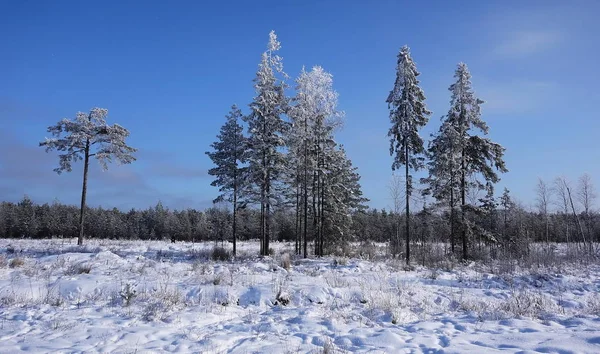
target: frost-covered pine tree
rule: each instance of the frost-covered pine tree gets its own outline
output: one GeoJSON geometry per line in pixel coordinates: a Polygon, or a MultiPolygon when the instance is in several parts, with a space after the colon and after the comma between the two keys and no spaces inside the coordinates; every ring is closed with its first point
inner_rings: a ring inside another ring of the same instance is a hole
{"type": "Polygon", "coordinates": [[[467,193],[470,188],[484,189],[486,182],[496,183],[500,180],[496,171],[507,172],[503,158],[504,150],[502,146],[476,134],[478,130],[485,135],[488,134],[489,129],[487,125],[481,118],[480,105],[485,102],[476,97],[471,84],[471,75],[466,64],[459,63],[454,76],[456,80],[449,88],[452,94],[450,108],[447,117],[447,123],[453,127],[455,134],[452,145],[458,149],[459,161],[456,172],[460,181],[461,223],[463,259],[468,258],[468,236],[469,222],[466,218],[467,200],[467,193]],[[485,183],[481,182],[474,177],[481,176],[485,183]]]}
{"type": "Polygon", "coordinates": [[[419,84],[418,76],[420,75],[412,58],[408,46],[403,46],[398,55],[396,81],[386,101],[390,112],[390,119],[392,126],[388,133],[390,140],[390,153],[394,158],[391,170],[395,170],[404,165],[405,169],[406,189],[406,263],[410,263],[410,198],[412,191],[412,178],[409,172],[410,169],[417,170],[423,167],[424,161],[422,156],[425,151],[423,141],[419,134],[419,130],[427,124],[431,112],[427,110],[425,103],[425,95],[419,84]]]}
{"type": "Polygon", "coordinates": [[[280,49],[280,44],[274,31],[270,31],[268,48],[262,55],[254,83],[256,94],[254,101],[250,104],[251,112],[246,118],[249,132],[248,143],[249,151],[248,155],[249,169],[247,188],[245,192],[249,201],[261,204],[260,228],[261,242],[260,255],[267,255],[269,251],[269,243],[272,206],[280,201],[281,194],[276,190],[281,181],[284,162],[284,155],[281,148],[285,145],[284,135],[288,125],[282,118],[287,108],[287,99],[284,91],[286,87],[285,80],[288,76],[284,73],[282,58],[275,53],[280,49]]]}
{"type": "Polygon", "coordinates": [[[451,251],[455,252],[455,220],[457,200],[460,193],[460,179],[458,176],[458,168],[460,165],[460,153],[457,145],[456,145],[458,137],[457,133],[452,124],[444,120],[437,134],[433,135],[427,150],[428,160],[427,164],[429,175],[420,181],[425,185],[423,192],[424,195],[431,195],[437,202],[442,204],[447,203],[449,213],[450,237],[451,251]]]}
{"type": "Polygon", "coordinates": [[[128,130],[118,124],[110,125],[106,124],[107,109],[101,108],[92,108],[89,113],[78,112],[74,120],[64,119],[49,127],[47,131],[52,134],[53,138],[47,138],[39,145],[46,148],[46,152],[55,150],[59,152],[59,167],[53,170],[60,175],[63,171],[72,172],[72,162],[83,160],[84,166],[82,192],[80,212],[78,245],[83,244],[85,209],[88,171],[90,158],[95,157],[104,171],[108,169],[108,163],[114,159],[121,164],[129,164],[137,159],[132,154],[138,150],[127,145],[125,141],[130,134],[128,130]]]}
{"type": "Polygon", "coordinates": [[[298,229],[302,231],[303,251],[307,258],[308,230],[308,216],[310,211],[313,217],[313,231],[315,243],[315,253],[319,254],[322,249],[322,200],[320,191],[324,186],[325,163],[327,146],[336,146],[333,137],[333,130],[342,125],[343,112],[337,110],[338,94],[333,88],[333,77],[320,66],[316,66],[308,72],[303,69],[296,81],[296,95],[293,100],[294,104],[289,110],[292,126],[289,133],[288,144],[290,153],[297,161],[299,169],[297,173],[298,206],[301,211],[298,229]],[[309,204],[309,196],[312,196],[312,208],[309,204]]]}
{"type": "Polygon", "coordinates": [[[243,135],[243,127],[238,123],[243,117],[241,110],[235,105],[233,105],[228,115],[226,115],[226,122],[221,128],[220,133],[217,137],[218,140],[211,144],[213,151],[205,152],[216,166],[208,171],[211,176],[215,176],[215,180],[210,184],[213,186],[218,186],[221,193],[214,201],[215,204],[224,201],[232,203],[233,210],[232,217],[233,255],[236,256],[236,245],[237,237],[236,216],[239,204],[239,193],[243,186],[243,181],[246,168],[242,165],[246,162],[247,148],[247,143],[246,139],[243,135]]]}
{"type": "Polygon", "coordinates": [[[323,176],[323,181],[321,201],[322,232],[321,236],[318,240],[317,254],[324,255],[326,247],[330,249],[337,247],[341,250],[350,241],[349,237],[352,220],[351,216],[353,212],[364,208],[364,203],[369,200],[363,197],[360,182],[360,176],[358,173],[357,168],[353,166],[351,161],[347,156],[343,146],[337,145],[332,152],[327,154],[325,162],[327,167],[327,171],[323,176]]]}

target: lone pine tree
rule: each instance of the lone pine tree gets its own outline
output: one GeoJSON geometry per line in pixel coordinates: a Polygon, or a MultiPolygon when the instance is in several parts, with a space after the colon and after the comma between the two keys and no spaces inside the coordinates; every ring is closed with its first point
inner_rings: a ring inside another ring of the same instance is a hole
{"type": "Polygon", "coordinates": [[[63,171],[72,172],[72,163],[80,160],[84,161],[83,181],[80,211],[78,245],[82,245],[84,236],[84,224],[89,162],[90,158],[95,157],[99,162],[104,171],[108,169],[108,163],[115,159],[122,164],[129,164],[137,159],[132,154],[138,150],[127,145],[125,141],[130,134],[128,130],[117,124],[111,125],[106,124],[107,109],[101,108],[92,108],[89,113],[78,112],[74,120],[64,119],[49,127],[47,131],[52,134],[53,138],[47,138],[39,145],[46,148],[47,152],[55,150],[60,152],[59,157],[59,167],[53,170],[60,175],[63,171]]]}

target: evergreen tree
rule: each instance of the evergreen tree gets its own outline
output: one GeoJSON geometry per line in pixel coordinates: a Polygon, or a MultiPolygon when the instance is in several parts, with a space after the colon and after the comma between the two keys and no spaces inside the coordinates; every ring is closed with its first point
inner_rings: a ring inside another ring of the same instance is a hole
{"type": "Polygon", "coordinates": [[[243,128],[238,122],[243,117],[240,109],[234,104],[226,117],[227,121],[222,127],[217,141],[212,144],[213,152],[206,152],[216,166],[207,172],[217,178],[210,184],[213,186],[218,186],[221,193],[214,201],[216,203],[223,201],[231,202],[233,206],[232,228],[233,242],[233,255],[236,256],[236,249],[237,237],[236,216],[239,206],[244,204],[239,204],[239,193],[241,189],[246,168],[240,165],[246,162],[247,143],[246,139],[243,135],[243,128]]]}
{"type": "Polygon", "coordinates": [[[249,132],[248,143],[249,150],[248,155],[249,168],[247,188],[245,192],[249,201],[259,203],[261,207],[260,228],[261,245],[260,250],[261,255],[267,255],[269,250],[270,224],[272,206],[280,201],[281,194],[276,190],[281,181],[284,162],[284,156],[281,148],[285,145],[284,136],[287,126],[282,117],[287,108],[287,101],[284,91],[286,86],[284,80],[287,76],[283,71],[282,58],[275,53],[281,48],[274,31],[270,31],[268,49],[263,54],[254,83],[256,94],[254,101],[250,104],[251,112],[246,118],[249,132]]]}
{"type": "Polygon", "coordinates": [[[451,250],[453,254],[455,250],[455,221],[457,198],[460,192],[460,179],[457,174],[460,163],[460,152],[456,143],[458,139],[457,131],[454,128],[448,121],[444,121],[441,126],[437,134],[431,136],[434,138],[430,141],[427,153],[429,160],[427,164],[429,173],[428,177],[422,179],[421,182],[426,185],[423,191],[423,195],[430,195],[439,203],[447,203],[449,210],[450,238],[451,250]]]}
{"type": "Polygon", "coordinates": [[[129,131],[118,124],[110,125],[106,124],[107,109],[99,108],[94,108],[88,113],[78,112],[74,120],[64,119],[49,127],[47,131],[52,134],[54,138],[47,138],[38,145],[45,147],[47,152],[54,150],[60,151],[59,158],[60,166],[53,170],[59,174],[64,171],[71,172],[73,162],[84,160],[84,166],[82,192],[79,223],[79,232],[78,245],[83,244],[84,232],[84,221],[86,200],[89,159],[95,156],[103,169],[107,170],[107,163],[115,159],[122,164],[128,164],[136,160],[133,154],[137,150],[127,145],[124,140],[129,136],[129,131]]]}
{"type": "Polygon", "coordinates": [[[360,175],[347,157],[345,151],[341,145],[335,148],[332,154],[328,154],[326,161],[327,170],[323,177],[321,209],[323,231],[319,239],[318,250],[318,255],[324,255],[326,246],[333,247],[337,246],[342,248],[349,242],[350,228],[352,224],[352,212],[365,209],[364,203],[368,201],[362,194],[360,183],[360,175]]]}
{"type": "Polygon", "coordinates": [[[503,240],[505,244],[509,242],[508,233],[508,217],[510,212],[514,206],[514,204],[510,196],[509,190],[505,187],[502,195],[500,199],[500,204],[503,209],[503,240]]]}
{"type": "Polygon", "coordinates": [[[392,171],[404,165],[406,182],[406,263],[410,263],[410,198],[412,191],[412,177],[409,173],[409,169],[417,170],[423,167],[423,158],[424,148],[423,141],[419,134],[419,129],[426,125],[430,114],[425,105],[425,96],[417,78],[420,74],[417,70],[416,66],[411,57],[408,46],[403,46],[398,55],[397,70],[395,84],[386,101],[390,112],[390,119],[392,126],[388,133],[390,139],[390,155],[394,156],[394,161],[392,165],[392,171]]]}
{"type": "Polygon", "coordinates": [[[302,211],[298,215],[298,231],[302,231],[304,257],[307,257],[308,229],[308,220],[309,210],[313,217],[313,229],[315,244],[315,253],[319,255],[322,251],[323,239],[323,203],[324,179],[327,167],[325,162],[332,153],[336,144],[333,138],[333,130],[342,125],[343,112],[337,110],[338,93],[333,89],[333,80],[332,75],[319,66],[315,66],[309,73],[303,69],[296,82],[297,93],[293,100],[295,104],[289,109],[292,126],[288,135],[288,142],[290,161],[294,160],[297,165],[296,173],[297,205],[302,211]],[[309,195],[312,195],[312,207],[308,204],[309,195]]]}
{"type": "Polygon", "coordinates": [[[452,93],[450,109],[447,116],[447,121],[456,133],[453,137],[452,146],[457,148],[460,160],[456,170],[456,175],[460,181],[461,219],[463,260],[468,258],[468,236],[469,222],[466,218],[467,201],[466,196],[469,189],[474,188],[483,189],[485,185],[474,177],[481,176],[485,182],[497,183],[499,178],[494,168],[501,172],[507,172],[503,158],[505,148],[489,139],[475,135],[475,130],[481,131],[484,135],[488,133],[489,128],[481,118],[480,105],[485,102],[476,97],[473,91],[471,83],[471,76],[466,64],[460,62],[454,76],[456,80],[449,89],[452,93]]]}
{"type": "Polygon", "coordinates": [[[26,238],[36,237],[39,225],[36,215],[35,210],[35,206],[32,200],[26,195],[25,195],[21,201],[17,205],[17,215],[19,223],[15,225],[16,229],[15,234],[19,237],[28,237],[26,238]]]}

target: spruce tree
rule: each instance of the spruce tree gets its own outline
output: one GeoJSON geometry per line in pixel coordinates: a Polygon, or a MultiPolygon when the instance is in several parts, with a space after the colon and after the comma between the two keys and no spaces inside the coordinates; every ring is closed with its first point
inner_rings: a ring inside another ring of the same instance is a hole
{"type": "Polygon", "coordinates": [[[419,84],[418,76],[420,75],[411,57],[408,46],[403,46],[398,55],[396,79],[394,86],[387,99],[390,119],[392,126],[388,133],[390,140],[390,155],[394,156],[392,171],[404,165],[405,171],[406,195],[406,261],[408,265],[410,261],[410,197],[412,193],[412,177],[409,172],[410,169],[417,170],[423,167],[424,161],[422,156],[425,151],[423,141],[419,134],[419,130],[427,124],[430,114],[425,105],[425,95],[419,84]]]}
{"type": "Polygon", "coordinates": [[[221,193],[213,202],[218,203],[224,201],[232,203],[232,219],[233,255],[236,255],[237,232],[236,221],[237,210],[240,205],[239,200],[240,190],[242,189],[244,176],[246,169],[243,165],[246,161],[247,147],[246,139],[243,135],[243,127],[238,123],[243,116],[241,110],[234,104],[226,118],[226,122],[221,128],[220,133],[217,137],[217,141],[211,144],[214,151],[205,152],[211,159],[216,166],[207,172],[217,178],[210,184],[213,186],[218,186],[221,193]]]}

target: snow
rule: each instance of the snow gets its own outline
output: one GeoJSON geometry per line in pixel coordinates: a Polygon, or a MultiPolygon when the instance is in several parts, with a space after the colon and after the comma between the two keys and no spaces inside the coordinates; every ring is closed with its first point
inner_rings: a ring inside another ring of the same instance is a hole
{"type": "Polygon", "coordinates": [[[110,352],[297,353],[336,353],[353,352],[386,353],[418,352],[435,353],[475,352],[554,353],[600,353],[600,267],[595,264],[585,266],[565,265],[549,269],[518,270],[510,275],[476,263],[435,270],[419,267],[407,272],[399,260],[336,259],[329,257],[318,259],[293,258],[290,270],[280,267],[280,255],[293,249],[293,244],[273,243],[275,257],[257,257],[259,242],[240,242],[238,259],[227,262],[208,261],[212,243],[184,243],[90,240],[82,247],[73,246],[74,240],[3,240],[0,245],[0,290],[0,352],[110,352]],[[14,258],[23,259],[24,265],[15,264],[14,258]]]}

